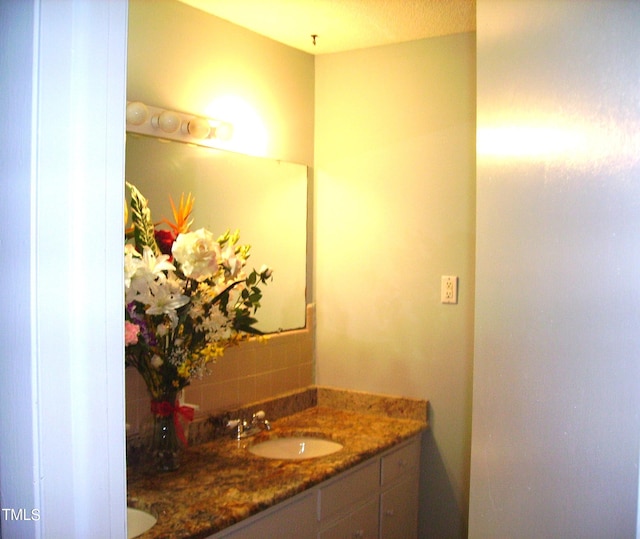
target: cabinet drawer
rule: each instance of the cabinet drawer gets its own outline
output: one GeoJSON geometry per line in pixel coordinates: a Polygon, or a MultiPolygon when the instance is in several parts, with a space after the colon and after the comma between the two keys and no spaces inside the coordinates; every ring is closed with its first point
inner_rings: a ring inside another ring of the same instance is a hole
{"type": "Polygon", "coordinates": [[[348,513],[351,507],[360,501],[377,492],[379,481],[379,463],[378,459],[374,459],[363,467],[342,477],[338,480],[320,489],[319,517],[321,521],[325,521],[333,517],[343,513],[348,513]]]}
{"type": "Polygon", "coordinates": [[[419,464],[420,452],[420,448],[419,437],[408,444],[387,455],[382,458],[381,475],[381,485],[384,486],[391,483],[403,474],[417,468],[419,464]]]}

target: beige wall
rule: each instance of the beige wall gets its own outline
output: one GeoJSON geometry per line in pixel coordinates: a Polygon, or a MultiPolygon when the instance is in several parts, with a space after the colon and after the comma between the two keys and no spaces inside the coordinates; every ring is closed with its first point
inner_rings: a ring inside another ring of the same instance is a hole
{"type": "Polygon", "coordinates": [[[429,399],[431,407],[431,431],[425,441],[422,520],[422,536],[437,537],[465,535],[470,444],[474,287],[475,69],[475,34],[463,34],[316,57],[316,191],[315,256],[317,319],[317,382],[325,385],[429,399]],[[459,304],[440,304],[440,275],[459,275],[459,304]]]}
{"type": "Polygon", "coordinates": [[[127,99],[142,101],[151,105],[227,120],[234,124],[234,139],[228,149],[309,165],[313,165],[314,57],[173,0],[129,0],[129,29],[127,99]],[[266,144],[258,143],[264,138],[266,144]],[[251,140],[257,134],[258,140],[251,140]]]}

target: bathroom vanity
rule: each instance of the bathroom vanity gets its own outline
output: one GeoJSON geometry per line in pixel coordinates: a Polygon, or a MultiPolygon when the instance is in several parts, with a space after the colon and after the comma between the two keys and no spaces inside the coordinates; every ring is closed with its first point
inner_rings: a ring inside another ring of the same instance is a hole
{"type": "Polygon", "coordinates": [[[361,538],[408,539],[417,537],[418,497],[418,478],[420,447],[419,437],[415,436],[408,441],[324,482],[266,511],[217,534],[211,535],[210,539],[226,538],[261,539],[268,537],[294,537],[298,539],[330,539],[361,538]]]}
{"type": "Polygon", "coordinates": [[[130,506],[147,511],[158,518],[156,525],[140,537],[144,539],[161,538],[244,538],[287,537],[323,539],[354,537],[408,538],[417,536],[418,489],[420,458],[420,434],[426,427],[426,401],[412,401],[410,405],[424,408],[424,415],[405,414],[399,401],[385,401],[383,414],[377,406],[353,407],[341,395],[336,407],[327,406],[325,402],[271,421],[272,429],[238,441],[230,434],[188,448],[179,471],[163,474],[146,474],[140,470],[128,470],[128,501],[130,506]],[[300,460],[292,459],[265,458],[249,452],[250,446],[272,439],[294,436],[309,436],[337,442],[344,446],[339,451],[320,457],[300,460]]]}

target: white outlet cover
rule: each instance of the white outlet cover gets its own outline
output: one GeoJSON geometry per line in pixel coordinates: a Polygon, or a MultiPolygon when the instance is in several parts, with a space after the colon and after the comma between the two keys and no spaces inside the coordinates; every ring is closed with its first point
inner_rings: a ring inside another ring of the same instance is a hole
{"type": "Polygon", "coordinates": [[[446,304],[457,304],[458,300],[458,277],[449,275],[445,276],[443,275],[441,278],[441,303],[446,304]]]}

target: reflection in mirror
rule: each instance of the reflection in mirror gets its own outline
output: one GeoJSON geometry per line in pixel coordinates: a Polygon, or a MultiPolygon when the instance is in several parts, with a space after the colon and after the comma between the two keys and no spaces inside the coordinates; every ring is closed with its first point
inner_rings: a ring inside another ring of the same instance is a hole
{"type": "Polygon", "coordinates": [[[136,185],[149,202],[154,223],[165,217],[172,220],[170,197],[178,204],[182,193],[191,193],[195,199],[192,230],[204,227],[219,235],[230,229],[240,231],[240,244],[251,244],[251,255],[246,267],[259,269],[265,263],[274,270],[273,281],[265,289],[256,327],[266,333],[305,327],[305,314],[307,194],[307,169],[304,165],[289,163],[127,133],[126,156],[126,180],[136,185]]]}

